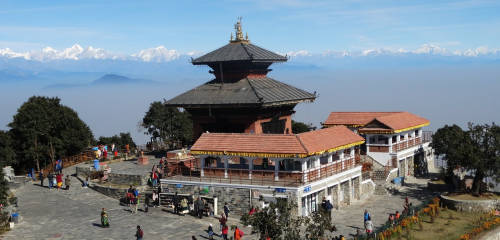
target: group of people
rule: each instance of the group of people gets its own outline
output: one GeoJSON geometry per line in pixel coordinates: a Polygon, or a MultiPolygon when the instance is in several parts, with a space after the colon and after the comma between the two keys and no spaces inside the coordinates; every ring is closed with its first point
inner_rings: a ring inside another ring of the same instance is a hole
{"type": "Polygon", "coordinates": [[[190,207],[189,201],[188,201],[187,197],[183,196],[179,196],[176,191],[173,197],[172,201],[174,209],[174,213],[176,214],[183,215],[190,212],[191,209],[193,210],[192,214],[197,217],[201,219],[205,215],[209,216],[213,216],[214,213],[212,204],[207,202],[206,200],[200,197],[197,197],[192,203],[192,207],[190,207]]]}
{"type": "Polygon", "coordinates": [[[403,210],[402,214],[398,211],[397,211],[393,214],[394,213],[390,213],[389,216],[388,221],[391,226],[395,225],[398,221],[399,222],[402,217],[402,215],[408,216],[412,216],[414,215],[414,211],[413,204],[409,202],[409,201],[408,197],[405,197],[405,202],[403,206],[404,209],[403,210]]]}
{"type": "Polygon", "coordinates": [[[130,186],[126,193],[126,201],[131,210],[132,213],[136,213],[138,209],[139,201],[139,190],[130,185],[130,186]]]}
{"type": "MultiPolygon", "coordinates": [[[[64,173],[63,175],[62,171],[51,173],[53,172],[49,172],[47,176],[46,175],[48,182],[48,189],[57,188],[58,190],[63,189],[63,184],[65,188],[65,189],[69,191],[71,184],[71,180],[69,175],[68,175],[63,179],[64,173]]],[[[44,186],[45,175],[44,175],[43,171],[40,171],[39,175],[40,183],[41,186],[44,186]]]]}
{"type": "Polygon", "coordinates": [[[159,185],[159,181],[163,176],[164,169],[163,171],[164,163],[165,163],[162,157],[158,165],[153,165],[150,176],[149,180],[148,180],[152,187],[157,187],[158,183],[159,185]]]}
{"type": "Polygon", "coordinates": [[[115,147],[115,143],[114,145],[113,143],[109,149],[107,145],[103,145],[101,144],[97,146],[92,148],[93,151],[96,159],[107,159],[108,157],[108,152],[110,151],[113,155],[115,157],[119,156],[118,155],[118,148],[115,147]]]}

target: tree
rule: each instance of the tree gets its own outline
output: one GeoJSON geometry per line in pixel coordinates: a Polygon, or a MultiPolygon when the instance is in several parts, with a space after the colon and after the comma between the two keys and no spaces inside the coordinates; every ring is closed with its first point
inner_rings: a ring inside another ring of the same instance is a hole
{"type": "Polygon", "coordinates": [[[292,132],[296,134],[297,134],[310,131],[315,129],[317,128],[311,125],[313,124],[307,124],[305,123],[292,120],[292,132]]]}
{"type": "Polygon", "coordinates": [[[314,211],[308,219],[307,217],[305,222],[306,228],[306,233],[307,231],[309,237],[308,239],[314,240],[318,240],[323,238],[327,230],[333,232],[335,229],[334,225],[331,222],[331,218],[329,215],[330,213],[324,209],[323,208],[319,208],[319,210],[315,212],[314,211]]]}
{"type": "Polygon", "coordinates": [[[472,189],[474,194],[479,194],[481,190],[480,186],[484,177],[499,177],[500,157],[500,127],[495,124],[475,125],[469,122],[467,131],[464,131],[459,127],[455,125],[451,126],[446,125],[438,130],[433,137],[432,147],[435,149],[435,153],[444,157],[447,162],[447,176],[453,176],[453,170],[460,166],[474,174],[474,179],[472,189]]]}
{"type": "MultiPolygon", "coordinates": [[[[0,204],[6,205],[7,203],[9,187],[7,182],[4,178],[4,174],[2,170],[6,166],[10,165],[15,162],[15,153],[12,147],[12,141],[8,133],[4,131],[0,131],[0,204]]],[[[1,222],[5,221],[5,214],[1,213],[0,214],[1,215],[0,220],[1,222]]]]}
{"type": "Polygon", "coordinates": [[[151,136],[152,140],[161,144],[165,144],[174,145],[178,144],[182,145],[186,145],[192,142],[192,122],[190,118],[190,114],[185,111],[180,111],[179,108],[169,107],[158,101],[151,103],[150,108],[143,118],[141,126],[146,129],[145,133],[151,136]]]}
{"type": "Polygon", "coordinates": [[[283,200],[279,200],[276,202],[271,202],[268,207],[256,212],[252,215],[244,214],[241,221],[246,225],[252,225],[252,228],[260,233],[260,239],[265,239],[266,235],[272,239],[278,239],[297,240],[301,239],[301,226],[304,220],[304,218],[294,215],[292,209],[296,209],[296,204],[283,200]]]}
{"type": "Polygon", "coordinates": [[[115,144],[115,148],[116,147],[120,149],[124,149],[127,144],[129,145],[130,149],[135,149],[136,145],[132,138],[130,133],[128,132],[126,133],[120,133],[119,135],[115,135],[110,137],[102,137],[104,136],[99,137],[98,144],[108,145],[115,144]]]}
{"type": "Polygon", "coordinates": [[[72,109],[61,104],[59,98],[53,98],[38,96],[33,96],[19,108],[11,123],[8,125],[11,129],[9,132],[12,138],[14,149],[16,153],[16,162],[17,166],[23,168],[36,166],[39,171],[43,166],[47,165],[47,159],[52,162],[59,157],[77,154],[90,145],[90,143],[93,139],[92,133],[87,125],[79,118],[77,113],[72,109]]]}
{"type": "Polygon", "coordinates": [[[460,127],[456,125],[449,126],[445,124],[445,126],[437,130],[433,137],[431,145],[434,150],[436,155],[443,157],[447,164],[446,175],[451,177],[453,174],[453,170],[462,165],[464,161],[462,152],[460,153],[463,149],[464,141],[466,137],[466,133],[460,127]]]}
{"type": "Polygon", "coordinates": [[[15,153],[12,147],[12,140],[10,136],[7,132],[3,131],[0,130],[0,166],[6,166],[15,163],[15,153]]]}

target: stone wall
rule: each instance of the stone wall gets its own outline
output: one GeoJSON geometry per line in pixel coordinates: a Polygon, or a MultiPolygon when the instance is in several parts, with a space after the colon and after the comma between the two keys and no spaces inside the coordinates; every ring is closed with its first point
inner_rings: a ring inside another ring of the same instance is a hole
{"type": "Polygon", "coordinates": [[[141,186],[147,184],[148,175],[137,175],[127,174],[109,173],[108,176],[108,182],[110,182],[114,184],[133,185],[137,186],[137,185],[141,186]]]}
{"type": "Polygon", "coordinates": [[[494,209],[500,209],[500,200],[458,200],[452,199],[449,197],[442,195],[441,196],[440,195],[443,206],[446,206],[451,209],[459,211],[478,212],[486,212],[490,211],[494,209]]]}
{"type": "Polygon", "coordinates": [[[398,172],[397,170],[393,171],[392,170],[392,169],[390,170],[393,172],[388,171],[390,172],[389,173],[386,179],[387,179],[386,182],[390,182],[391,181],[398,176],[398,172]]]}
{"type": "Polygon", "coordinates": [[[361,199],[367,198],[368,197],[372,195],[373,195],[375,189],[375,185],[372,180],[367,180],[362,182],[361,189],[362,193],[361,194],[361,199]]]}
{"type": "MultiPolygon", "coordinates": [[[[127,185],[142,186],[147,184],[148,175],[139,175],[125,174],[113,173],[109,173],[108,176],[108,182],[115,184],[127,185]]],[[[93,170],[94,169],[88,166],[78,166],[80,167],[76,167],[76,175],[81,179],[85,179],[93,170]]]]}
{"type": "MultiPolygon", "coordinates": [[[[90,188],[107,196],[119,200],[125,196],[127,191],[128,187],[120,187],[109,185],[92,183],[94,184],[91,184],[90,188]]],[[[145,186],[141,186],[139,187],[135,187],[139,190],[140,196],[140,198],[143,199],[146,188],[145,186]]]]}
{"type": "Polygon", "coordinates": [[[194,198],[200,195],[201,190],[208,189],[208,193],[204,193],[204,195],[213,196],[217,197],[218,201],[217,206],[218,211],[215,215],[220,215],[223,211],[224,202],[227,202],[230,209],[231,210],[230,217],[237,215],[238,217],[245,213],[247,213],[251,206],[262,208],[264,202],[269,200],[275,193],[278,197],[281,195],[286,195],[288,199],[293,198],[296,194],[288,193],[276,193],[272,190],[267,190],[243,188],[220,186],[187,185],[182,184],[182,187],[177,187],[177,184],[163,184],[162,186],[170,192],[176,192],[180,194],[189,194],[194,196],[194,198]]]}
{"type": "Polygon", "coordinates": [[[88,166],[77,166],[76,169],[76,176],[80,178],[81,179],[85,179],[88,175],[89,177],[90,172],[92,171],[90,167],[88,166]]]}

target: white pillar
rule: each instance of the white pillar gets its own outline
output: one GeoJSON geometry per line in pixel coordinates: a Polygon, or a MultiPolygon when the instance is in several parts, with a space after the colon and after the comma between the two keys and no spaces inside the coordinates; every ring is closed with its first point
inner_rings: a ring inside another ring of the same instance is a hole
{"type": "Polygon", "coordinates": [[[226,156],[222,157],[224,158],[224,177],[227,178],[228,178],[228,157],[226,156]]]}
{"type": "Polygon", "coordinates": [[[392,135],[389,135],[388,137],[389,153],[393,152],[392,151],[392,135]]]}
{"type": "Polygon", "coordinates": [[[203,177],[204,175],[204,170],[205,160],[205,156],[201,156],[200,159],[200,176],[203,177]]]}
{"type": "Polygon", "coordinates": [[[254,158],[248,158],[249,172],[249,179],[253,179],[252,178],[253,164],[254,158]]]}
{"type": "Polygon", "coordinates": [[[422,137],[423,133],[423,131],[424,130],[420,129],[418,131],[418,136],[421,137],[422,137]]]}
{"type": "Polygon", "coordinates": [[[302,174],[303,180],[302,178],[303,183],[306,183],[308,178],[307,177],[307,171],[306,173],[307,167],[307,159],[300,159],[301,163],[301,168],[302,174]]]}
{"type": "Polygon", "coordinates": [[[344,149],[338,151],[339,153],[339,159],[341,162],[341,169],[343,170],[345,168],[344,164],[345,166],[344,161],[344,149]]]}
{"type": "Polygon", "coordinates": [[[369,135],[365,134],[365,138],[366,152],[369,153],[369,146],[368,146],[370,142],[369,141],[369,135]]]}
{"type": "Polygon", "coordinates": [[[333,154],[331,153],[329,153],[327,158],[328,160],[327,159],[328,163],[332,163],[333,159],[333,154]]]}
{"type": "Polygon", "coordinates": [[[351,205],[353,197],[352,190],[353,186],[352,185],[352,179],[349,179],[348,182],[348,194],[349,198],[348,201],[348,205],[351,205]]]}
{"type": "Polygon", "coordinates": [[[314,162],[315,168],[319,168],[321,165],[320,158],[319,154],[318,156],[315,156],[314,160],[315,164],[314,162]]]}
{"type": "Polygon", "coordinates": [[[338,183],[337,186],[337,200],[336,198],[337,206],[337,211],[340,207],[341,201],[340,202],[341,188],[341,183],[338,183]]]}
{"type": "Polygon", "coordinates": [[[275,181],[278,181],[279,179],[279,167],[280,159],[276,158],[275,160],[274,158],[275,168],[275,181]]]}

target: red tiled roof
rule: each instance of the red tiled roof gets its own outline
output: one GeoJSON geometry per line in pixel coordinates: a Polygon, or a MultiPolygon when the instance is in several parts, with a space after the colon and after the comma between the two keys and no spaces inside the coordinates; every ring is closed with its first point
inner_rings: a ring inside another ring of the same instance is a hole
{"type": "Polygon", "coordinates": [[[194,144],[191,148],[191,151],[226,152],[224,151],[233,152],[258,153],[291,154],[306,154],[306,152],[302,145],[297,140],[295,135],[287,134],[258,134],[236,133],[203,133],[194,144]]]}
{"type": "Polygon", "coordinates": [[[234,133],[203,133],[191,148],[191,153],[196,154],[229,154],[244,156],[279,157],[303,157],[318,154],[325,151],[334,151],[361,144],[364,140],[362,137],[354,133],[344,126],[338,126],[330,128],[317,130],[300,134],[256,134],[234,133]]]}
{"type": "Polygon", "coordinates": [[[327,119],[324,123],[324,125],[364,125],[373,120],[374,118],[392,114],[399,113],[400,112],[331,112],[327,119]]]}
{"type": "Polygon", "coordinates": [[[398,131],[404,130],[409,128],[413,128],[424,125],[429,125],[430,121],[424,118],[418,116],[414,114],[407,112],[399,112],[401,113],[396,113],[375,118],[375,120],[376,120],[389,127],[393,130],[396,131],[400,130],[398,131]]]}
{"type": "Polygon", "coordinates": [[[326,128],[314,131],[307,132],[296,135],[303,144],[309,154],[324,151],[346,145],[359,142],[364,140],[364,138],[353,132],[344,126],[336,126],[334,127],[326,128]]]}

